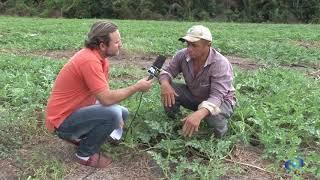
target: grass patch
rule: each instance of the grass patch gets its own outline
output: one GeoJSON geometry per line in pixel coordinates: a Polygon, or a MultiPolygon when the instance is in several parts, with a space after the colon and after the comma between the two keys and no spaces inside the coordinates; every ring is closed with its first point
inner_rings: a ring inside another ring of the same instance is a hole
{"type": "MultiPolygon", "coordinates": [[[[286,64],[302,62],[308,64],[308,63],[319,64],[320,52],[314,48],[306,48],[293,44],[292,41],[319,41],[320,25],[293,25],[277,24],[221,23],[199,22],[150,21],[132,20],[111,20],[119,25],[123,40],[124,48],[127,50],[148,53],[161,53],[167,55],[171,55],[179,49],[185,46],[176,40],[183,35],[190,26],[197,24],[202,24],[208,26],[212,32],[214,41],[213,45],[221,50],[224,54],[233,55],[250,58],[268,64],[286,64]]],[[[84,20],[74,19],[52,19],[30,18],[21,18],[0,16],[0,44],[2,48],[27,50],[31,51],[44,50],[56,50],[77,49],[82,47],[87,32],[90,26],[97,20],[89,19],[84,20]]]]}
{"type": "Polygon", "coordinates": [[[11,152],[11,150],[19,147],[38,131],[37,129],[38,123],[36,113],[43,110],[54,80],[57,74],[62,66],[63,62],[55,62],[40,58],[23,57],[5,54],[0,54],[0,99],[1,115],[0,128],[1,126],[0,136],[3,141],[1,141],[0,147],[3,151],[1,152],[11,152]]]}

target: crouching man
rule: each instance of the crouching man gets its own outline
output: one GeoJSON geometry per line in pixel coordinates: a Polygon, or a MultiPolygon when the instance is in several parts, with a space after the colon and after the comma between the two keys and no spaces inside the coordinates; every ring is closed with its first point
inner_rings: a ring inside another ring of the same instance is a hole
{"type": "Polygon", "coordinates": [[[235,90],[232,84],[233,80],[233,69],[227,58],[211,47],[212,39],[212,35],[208,28],[201,25],[197,25],[190,28],[184,36],[178,40],[186,43],[186,47],[176,53],[171,62],[165,66],[160,74],[159,79],[161,86],[161,98],[167,115],[172,118],[176,118],[180,111],[180,105],[195,112],[180,120],[183,122],[182,132],[184,136],[190,136],[198,130],[199,125],[202,121],[206,121],[208,126],[211,128],[216,137],[221,137],[225,135],[228,129],[227,122],[233,113],[236,102],[235,95],[235,90]],[[171,81],[180,73],[182,73],[185,83],[181,84],[171,81]]]}
{"type": "Polygon", "coordinates": [[[81,164],[93,167],[103,168],[111,164],[112,160],[104,156],[99,153],[100,146],[104,143],[107,137],[116,129],[123,126],[125,121],[128,117],[128,110],[124,107],[116,104],[135,93],[150,90],[152,82],[147,80],[147,78],[140,80],[135,84],[125,88],[113,90],[109,88],[109,62],[107,58],[118,55],[122,44],[119,29],[114,23],[100,21],[93,24],[89,32],[85,41],[85,47],[75,54],[70,60],[61,70],[56,79],[47,104],[46,113],[46,126],[51,131],[55,131],[59,137],[78,146],[76,153],[76,159],[81,164]]]}

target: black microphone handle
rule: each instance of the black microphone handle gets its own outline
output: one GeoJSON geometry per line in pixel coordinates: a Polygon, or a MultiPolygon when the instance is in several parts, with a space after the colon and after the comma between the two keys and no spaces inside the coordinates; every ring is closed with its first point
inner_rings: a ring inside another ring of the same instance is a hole
{"type": "Polygon", "coordinates": [[[153,75],[149,75],[148,79],[146,80],[150,81],[149,80],[153,79],[154,76],[153,75]]]}
{"type": "Polygon", "coordinates": [[[157,76],[160,71],[160,70],[163,65],[165,61],[166,57],[164,56],[159,55],[156,59],[155,61],[151,67],[148,71],[150,74],[147,80],[150,80],[156,76],[157,76]]]}

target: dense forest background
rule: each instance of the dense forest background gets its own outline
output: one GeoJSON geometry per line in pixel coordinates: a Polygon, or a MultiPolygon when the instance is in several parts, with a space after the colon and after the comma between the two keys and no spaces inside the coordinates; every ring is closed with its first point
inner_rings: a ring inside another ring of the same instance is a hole
{"type": "Polygon", "coordinates": [[[0,14],[7,15],[28,16],[51,17],[78,18],[104,18],[127,19],[142,19],[165,20],[183,20],[194,21],[198,20],[215,21],[250,22],[261,22],[302,23],[320,23],[320,0],[93,0],[4,0],[0,0],[0,14]]]}

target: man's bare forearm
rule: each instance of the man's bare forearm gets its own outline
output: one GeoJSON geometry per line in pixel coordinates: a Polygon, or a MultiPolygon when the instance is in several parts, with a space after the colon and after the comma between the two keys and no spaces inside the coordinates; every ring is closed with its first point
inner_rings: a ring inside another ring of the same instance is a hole
{"type": "Polygon", "coordinates": [[[168,79],[163,79],[159,81],[160,83],[160,85],[166,85],[164,86],[169,85],[170,85],[170,83],[168,79]]]}
{"type": "Polygon", "coordinates": [[[198,117],[201,119],[203,119],[210,114],[209,110],[208,110],[205,108],[201,108],[199,109],[193,113],[197,113],[198,117]]]}
{"type": "Polygon", "coordinates": [[[139,91],[139,89],[136,84],[135,84],[128,87],[114,90],[107,90],[107,89],[102,92],[98,93],[97,98],[100,102],[101,104],[106,105],[110,105],[118,103],[123,100],[129,97],[135,93],[139,91]]]}

